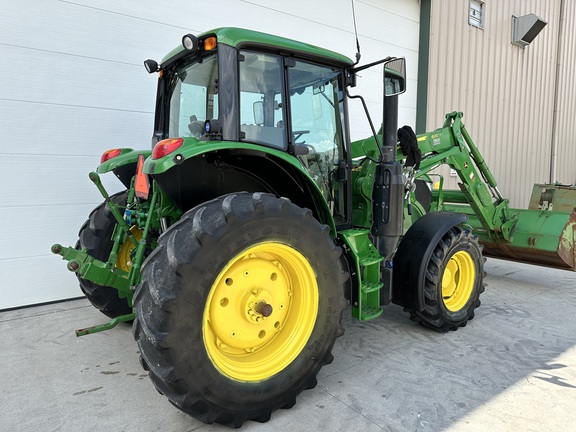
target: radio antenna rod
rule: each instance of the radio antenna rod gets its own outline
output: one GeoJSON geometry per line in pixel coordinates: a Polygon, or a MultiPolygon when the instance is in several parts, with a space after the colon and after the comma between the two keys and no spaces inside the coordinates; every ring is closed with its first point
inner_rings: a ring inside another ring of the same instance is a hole
{"type": "Polygon", "coordinates": [[[358,39],[358,35],[356,21],[355,13],[354,0],[351,0],[353,17],[354,29],[355,34],[357,51],[356,56],[356,61],[354,64],[354,66],[358,64],[360,60],[361,57],[359,40],[358,39]]]}

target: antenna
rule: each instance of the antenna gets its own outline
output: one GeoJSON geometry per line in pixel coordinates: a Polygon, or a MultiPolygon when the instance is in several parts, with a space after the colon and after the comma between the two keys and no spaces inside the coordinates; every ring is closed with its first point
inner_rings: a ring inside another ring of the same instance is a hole
{"type": "Polygon", "coordinates": [[[356,61],[354,64],[354,66],[358,64],[360,60],[361,56],[357,30],[355,13],[354,0],[351,0],[353,17],[354,29],[356,40],[357,53],[356,54],[356,61]]]}

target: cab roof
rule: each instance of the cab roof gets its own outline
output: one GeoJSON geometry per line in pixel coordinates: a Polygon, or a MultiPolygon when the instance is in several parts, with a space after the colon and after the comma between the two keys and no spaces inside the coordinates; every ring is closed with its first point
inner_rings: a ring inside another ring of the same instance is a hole
{"type": "MultiPolygon", "coordinates": [[[[301,42],[290,39],[255,31],[240,28],[228,27],[222,27],[196,35],[200,39],[211,35],[215,35],[219,44],[222,43],[237,48],[262,48],[280,51],[284,53],[294,53],[305,58],[316,59],[330,64],[334,64],[343,67],[349,67],[353,65],[353,61],[349,58],[338,53],[306,43],[301,42]]],[[[162,59],[162,64],[164,64],[174,57],[181,53],[184,49],[181,44],[162,59]]]]}

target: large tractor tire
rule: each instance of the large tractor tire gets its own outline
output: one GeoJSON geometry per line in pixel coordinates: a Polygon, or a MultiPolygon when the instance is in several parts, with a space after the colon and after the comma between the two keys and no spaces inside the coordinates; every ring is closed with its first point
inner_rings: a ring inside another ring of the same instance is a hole
{"type": "Polygon", "coordinates": [[[238,428],[247,420],[266,422],[275,409],[292,407],[299,392],[316,385],[316,376],[322,366],[333,359],[331,352],[336,338],[342,334],[341,315],[344,305],[344,286],[348,278],[340,251],[330,236],[328,227],[319,223],[309,210],[298,207],[286,199],[260,193],[236,193],[218,198],[190,210],[159,239],[158,245],[145,262],[142,269],[142,281],[134,295],[135,318],[133,332],[141,353],[141,361],[159,392],[167,396],[176,407],[205,423],[219,423],[238,428]]]}
{"type": "MultiPolygon", "coordinates": [[[[112,235],[116,222],[106,203],[102,203],[91,212],[88,219],[79,230],[79,239],[76,245],[77,249],[86,248],[89,255],[101,261],[107,261],[113,246],[112,235]]],[[[79,284],[82,291],[91,303],[106,316],[112,318],[131,313],[132,308],[126,297],[119,297],[119,291],[112,287],[98,285],[90,281],[79,277],[79,284]]],[[[130,269],[130,254],[131,244],[128,240],[120,249],[116,266],[126,271],[130,269]]],[[[109,198],[117,205],[125,206],[129,192],[125,191],[113,195],[109,198]]],[[[141,235],[139,231],[132,233],[137,237],[141,235]]]]}
{"type": "Polygon", "coordinates": [[[425,326],[441,332],[457,329],[466,325],[469,320],[473,319],[475,310],[480,304],[479,296],[484,290],[483,279],[485,275],[483,265],[485,260],[482,256],[482,250],[477,238],[468,230],[455,226],[448,231],[437,243],[426,265],[425,277],[423,283],[413,288],[418,291],[415,295],[424,296],[424,308],[420,310],[410,310],[411,318],[425,326]]]}

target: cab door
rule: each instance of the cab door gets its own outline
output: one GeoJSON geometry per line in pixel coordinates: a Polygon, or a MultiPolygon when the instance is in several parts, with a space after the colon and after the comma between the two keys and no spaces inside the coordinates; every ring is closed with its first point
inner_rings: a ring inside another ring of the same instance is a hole
{"type": "Polygon", "coordinates": [[[349,220],[349,184],[347,175],[349,163],[345,142],[347,138],[343,79],[342,70],[326,66],[291,59],[287,59],[288,111],[290,127],[288,141],[298,158],[322,192],[331,209],[336,225],[346,225],[349,220]]]}

